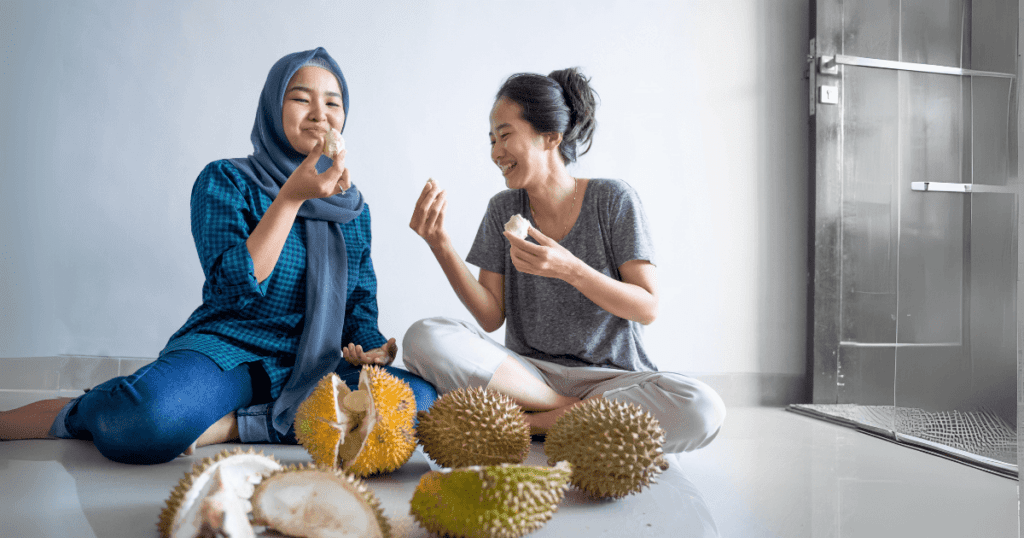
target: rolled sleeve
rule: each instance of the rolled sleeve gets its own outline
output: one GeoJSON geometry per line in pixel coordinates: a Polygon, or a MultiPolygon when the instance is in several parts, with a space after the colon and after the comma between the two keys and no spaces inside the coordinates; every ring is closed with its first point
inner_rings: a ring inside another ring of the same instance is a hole
{"type": "Polygon", "coordinates": [[[237,170],[216,161],[205,168],[193,186],[191,224],[198,255],[206,277],[205,299],[213,305],[239,308],[266,294],[269,277],[261,283],[255,278],[253,262],[245,241],[259,220],[256,202],[249,190],[243,187],[244,180],[237,175],[237,170]]]}

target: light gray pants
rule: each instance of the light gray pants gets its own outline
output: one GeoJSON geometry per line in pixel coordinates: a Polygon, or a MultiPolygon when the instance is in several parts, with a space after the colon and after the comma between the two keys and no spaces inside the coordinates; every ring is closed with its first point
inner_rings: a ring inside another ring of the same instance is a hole
{"type": "Polygon", "coordinates": [[[441,395],[462,387],[486,387],[497,368],[508,357],[513,357],[538,378],[562,395],[583,398],[597,394],[612,400],[638,404],[653,414],[667,434],[663,451],[670,453],[689,451],[704,447],[717,436],[726,413],[725,404],[714,390],[701,381],[678,373],[634,372],[601,367],[570,367],[522,356],[497,343],[475,325],[451,318],[437,317],[416,321],[405,334],[402,347],[405,368],[433,384],[441,395]]]}

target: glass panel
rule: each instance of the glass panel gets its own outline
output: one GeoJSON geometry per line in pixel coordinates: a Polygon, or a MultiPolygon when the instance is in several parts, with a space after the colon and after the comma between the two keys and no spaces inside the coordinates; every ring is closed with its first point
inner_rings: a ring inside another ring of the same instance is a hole
{"type": "Polygon", "coordinates": [[[972,77],[971,83],[973,96],[971,104],[974,120],[972,125],[973,151],[974,158],[971,163],[974,183],[986,185],[1007,186],[1010,178],[1009,167],[1009,122],[1011,81],[1007,79],[986,77],[972,77]]]}
{"type": "Polygon", "coordinates": [[[842,6],[844,22],[843,45],[843,54],[895,61],[899,61],[899,16],[892,16],[899,13],[900,0],[860,0],[852,2],[843,2],[842,6]]]}
{"type": "Polygon", "coordinates": [[[1016,73],[1016,49],[1018,13],[1019,9],[1018,2],[1003,0],[972,0],[971,5],[971,62],[968,67],[977,70],[1016,73]]]}
{"type": "Polygon", "coordinates": [[[897,71],[846,66],[844,70],[844,123],[843,152],[842,253],[841,338],[843,342],[894,344],[896,335],[896,247],[898,219],[897,189],[898,163],[897,145],[898,125],[891,119],[898,116],[897,71]]]}
{"type": "Polygon", "coordinates": [[[901,193],[897,341],[902,344],[925,344],[958,345],[962,342],[964,209],[966,197],[962,194],[914,192],[910,187],[912,182],[961,182],[961,156],[963,151],[961,77],[909,72],[900,72],[901,91],[900,124],[901,168],[900,187],[901,193]]]}
{"type": "Polygon", "coordinates": [[[901,60],[905,62],[919,63],[957,67],[962,67],[961,45],[963,41],[964,17],[965,13],[963,0],[901,0],[901,60]]]}

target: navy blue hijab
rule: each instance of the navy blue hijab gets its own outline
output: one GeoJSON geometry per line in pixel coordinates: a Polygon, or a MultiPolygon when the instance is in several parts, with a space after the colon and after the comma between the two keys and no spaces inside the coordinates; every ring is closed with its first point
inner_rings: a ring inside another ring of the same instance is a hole
{"type": "MultiPolygon", "coordinates": [[[[341,360],[342,334],[345,318],[347,295],[347,256],[340,224],[353,220],[363,211],[362,194],[353,186],[345,194],[304,201],[297,215],[305,221],[307,255],[305,312],[303,332],[300,338],[294,366],[281,394],[274,403],[272,414],[274,428],[283,435],[287,433],[293,422],[296,409],[323,376],[336,370],[341,360]]],[[[349,96],[346,81],[338,65],[323,48],[288,54],[276,62],[270,71],[261,94],[251,138],[255,151],[246,158],[230,159],[237,168],[272,198],[276,198],[281,187],[306,157],[291,146],[283,129],[282,114],[284,94],[293,75],[302,67],[312,65],[329,70],[337,77],[341,88],[346,124],[349,110],[349,96]]],[[[321,156],[316,168],[320,173],[332,164],[329,158],[321,156]]]]}

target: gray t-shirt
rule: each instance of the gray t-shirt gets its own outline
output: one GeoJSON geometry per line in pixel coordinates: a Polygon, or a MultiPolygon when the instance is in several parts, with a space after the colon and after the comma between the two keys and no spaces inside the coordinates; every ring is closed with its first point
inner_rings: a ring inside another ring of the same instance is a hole
{"type": "MultiPolygon", "coordinates": [[[[505,346],[521,355],[569,366],[609,366],[631,371],[658,371],[642,346],[642,324],[615,316],[597,305],[565,281],[521,273],[513,265],[510,255],[510,244],[502,234],[506,222],[517,213],[529,219],[535,228],[526,190],[504,190],[492,197],[466,261],[488,271],[504,275],[506,318],[505,346]]],[[[558,243],[597,271],[621,281],[618,267],[629,260],[654,260],[649,228],[639,197],[633,188],[623,181],[610,179],[591,179],[583,193],[580,215],[568,234],[558,243]]],[[[528,241],[537,243],[531,236],[528,241]]]]}

